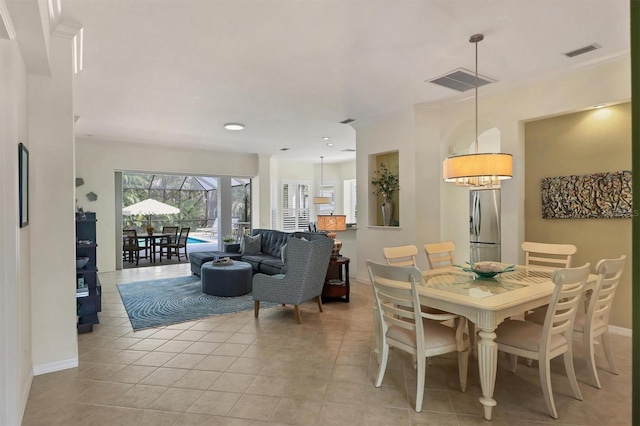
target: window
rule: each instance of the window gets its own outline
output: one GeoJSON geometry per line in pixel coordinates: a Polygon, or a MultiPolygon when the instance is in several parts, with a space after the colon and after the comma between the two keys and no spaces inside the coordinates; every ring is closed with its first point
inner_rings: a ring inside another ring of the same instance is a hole
{"type": "Polygon", "coordinates": [[[317,214],[322,215],[329,215],[335,213],[335,205],[336,201],[335,196],[335,188],[333,184],[329,184],[325,183],[320,188],[320,197],[328,197],[332,200],[330,204],[321,204],[317,205],[317,214]]]}
{"type": "Polygon", "coordinates": [[[283,181],[281,188],[282,188],[282,230],[290,232],[295,231],[304,231],[308,230],[310,216],[309,203],[310,205],[309,192],[310,182],[283,181]]]}
{"type": "Polygon", "coordinates": [[[356,179],[351,179],[343,181],[344,188],[344,212],[346,216],[346,223],[357,223],[357,202],[356,183],[356,179]]]}

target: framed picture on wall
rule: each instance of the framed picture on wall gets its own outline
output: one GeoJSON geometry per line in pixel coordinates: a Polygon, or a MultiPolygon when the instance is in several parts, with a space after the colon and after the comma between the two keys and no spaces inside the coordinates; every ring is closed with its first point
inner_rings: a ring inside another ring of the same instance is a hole
{"type": "Polygon", "coordinates": [[[28,218],[29,212],[29,152],[24,144],[20,143],[19,146],[19,225],[21,228],[27,226],[29,222],[28,218]]]}

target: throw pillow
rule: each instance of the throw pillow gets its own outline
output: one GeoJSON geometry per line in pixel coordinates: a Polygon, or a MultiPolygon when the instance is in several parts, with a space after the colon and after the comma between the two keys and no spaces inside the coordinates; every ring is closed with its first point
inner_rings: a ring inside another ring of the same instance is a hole
{"type": "Polygon", "coordinates": [[[242,245],[241,254],[256,254],[261,253],[261,234],[255,235],[257,236],[252,236],[244,235],[242,239],[243,244],[242,245]]]}
{"type": "Polygon", "coordinates": [[[284,244],[281,248],[280,252],[281,258],[282,263],[285,263],[286,255],[285,251],[287,246],[287,244],[284,244]]]}

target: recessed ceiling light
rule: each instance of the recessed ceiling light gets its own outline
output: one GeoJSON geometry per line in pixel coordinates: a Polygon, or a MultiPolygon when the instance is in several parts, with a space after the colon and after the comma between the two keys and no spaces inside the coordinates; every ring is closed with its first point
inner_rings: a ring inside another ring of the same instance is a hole
{"type": "Polygon", "coordinates": [[[597,104],[599,105],[595,105],[594,108],[597,109],[605,108],[607,106],[603,104],[597,104]]]}
{"type": "Polygon", "coordinates": [[[331,138],[329,136],[326,136],[322,137],[322,140],[328,140],[331,138]]]}
{"type": "Polygon", "coordinates": [[[327,143],[326,145],[329,147],[333,147],[335,145],[332,143],[327,143]]]}
{"type": "Polygon", "coordinates": [[[240,123],[226,123],[225,125],[224,123],[224,128],[228,130],[243,130],[245,127],[245,125],[240,123]]]}
{"type": "Polygon", "coordinates": [[[283,147],[285,148],[280,148],[281,151],[287,151],[291,148],[283,147]]]}

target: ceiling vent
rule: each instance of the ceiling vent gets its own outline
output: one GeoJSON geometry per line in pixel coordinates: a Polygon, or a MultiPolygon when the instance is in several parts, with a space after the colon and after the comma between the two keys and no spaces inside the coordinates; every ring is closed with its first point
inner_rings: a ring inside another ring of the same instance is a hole
{"type": "Polygon", "coordinates": [[[341,150],[343,152],[356,152],[356,150],[354,149],[349,148],[341,150]]]}
{"type": "Polygon", "coordinates": [[[564,53],[564,55],[571,58],[580,55],[584,54],[597,49],[601,47],[599,45],[594,43],[594,44],[589,45],[569,52],[564,53]]]}
{"type": "Polygon", "coordinates": [[[339,123],[343,124],[347,124],[351,123],[355,121],[355,119],[350,118],[345,120],[344,120],[339,123]]]}
{"type": "MultiPolygon", "coordinates": [[[[463,92],[476,87],[476,77],[474,72],[461,68],[459,68],[440,77],[428,81],[435,84],[461,92],[463,92]]],[[[497,81],[478,74],[477,81],[477,88],[497,81]]]]}

